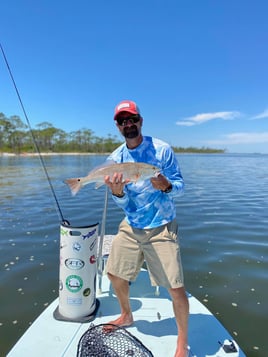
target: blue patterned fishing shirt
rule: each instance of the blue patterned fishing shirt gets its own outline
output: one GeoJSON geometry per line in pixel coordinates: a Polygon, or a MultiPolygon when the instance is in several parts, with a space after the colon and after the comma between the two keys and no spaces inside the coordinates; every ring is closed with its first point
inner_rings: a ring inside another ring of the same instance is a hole
{"type": "Polygon", "coordinates": [[[169,193],[164,193],[160,190],[155,189],[152,185],[150,179],[127,184],[124,188],[124,197],[120,198],[112,196],[117,205],[125,212],[127,222],[133,227],[143,229],[149,229],[161,226],[173,220],[176,216],[176,210],[173,198],[183,194],[184,188],[184,183],[178,162],[172,149],[169,145],[161,140],[147,136],[143,136],[143,141],[139,146],[133,149],[128,149],[125,143],[118,147],[106,160],[112,160],[117,163],[132,162],[141,162],[153,165],[159,167],[162,173],[172,184],[172,191],[169,193]]]}

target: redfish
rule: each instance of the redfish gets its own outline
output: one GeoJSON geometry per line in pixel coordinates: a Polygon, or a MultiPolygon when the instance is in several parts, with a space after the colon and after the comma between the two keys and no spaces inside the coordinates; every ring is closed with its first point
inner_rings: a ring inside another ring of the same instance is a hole
{"type": "Polygon", "coordinates": [[[77,194],[80,189],[84,186],[92,182],[96,182],[96,188],[97,188],[103,185],[105,176],[113,177],[114,173],[119,173],[123,174],[123,180],[127,180],[130,182],[134,182],[145,180],[154,176],[156,176],[160,173],[160,169],[157,167],[149,164],[137,162],[127,162],[125,163],[117,163],[107,164],[94,168],[86,177],[78,178],[71,178],[64,181],[70,188],[73,195],[77,194]]]}

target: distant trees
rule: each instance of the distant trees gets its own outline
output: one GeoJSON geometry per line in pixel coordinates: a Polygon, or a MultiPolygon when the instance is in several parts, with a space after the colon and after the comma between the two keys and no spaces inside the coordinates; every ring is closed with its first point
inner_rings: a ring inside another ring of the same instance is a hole
{"type": "Polygon", "coordinates": [[[225,151],[226,150],[219,149],[215,149],[207,147],[198,148],[190,146],[191,147],[182,148],[184,147],[173,147],[173,149],[175,152],[186,153],[224,153],[225,151]]]}
{"type": "Polygon", "coordinates": [[[5,117],[4,113],[0,113],[0,151],[5,151],[20,152],[22,148],[28,140],[28,135],[25,131],[27,127],[21,120],[18,116],[13,116],[9,118],[5,117]]]}
{"type": "Polygon", "coordinates": [[[36,152],[35,141],[40,152],[57,152],[62,153],[66,152],[99,153],[112,152],[121,142],[114,136],[108,135],[108,138],[102,138],[96,137],[90,129],[85,128],[68,133],[61,129],[55,128],[50,122],[43,122],[37,125],[31,132],[18,116],[13,116],[8,118],[2,113],[0,113],[0,152],[4,152],[20,154],[26,152],[36,152]]]}
{"type": "MultiPolygon", "coordinates": [[[[43,122],[37,125],[35,129],[29,130],[28,126],[17,116],[12,116],[8,118],[2,113],[0,113],[0,152],[14,153],[18,154],[25,153],[33,153],[37,151],[35,146],[35,142],[40,152],[63,153],[73,152],[80,153],[109,153],[111,152],[122,143],[116,137],[109,134],[106,138],[95,136],[92,130],[84,128],[68,133],[61,129],[55,128],[50,122],[43,122]]],[[[208,148],[201,148],[190,147],[186,148],[178,147],[173,147],[175,152],[186,153],[222,153],[225,151],[208,148]]]]}

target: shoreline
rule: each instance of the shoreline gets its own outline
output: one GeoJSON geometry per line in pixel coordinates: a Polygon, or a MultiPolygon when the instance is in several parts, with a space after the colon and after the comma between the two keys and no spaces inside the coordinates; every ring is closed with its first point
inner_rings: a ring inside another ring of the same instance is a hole
{"type": "MultiPolygon", "coordinates": [[[[110,154],[110,152],[102,153],[95,152],[87,153],[76,152],[60,153],[53,152],[31,153],[22,153],[18,154],[14,153],[0,152],[0,157],[38,157],[39,155],[43,157],[44,156],[83,156],[81,155],[87,156],[91,156],[96,155],[105,156],[110,154]]],[[[211,152],[205,152],[199,151],[201,152],[175,152],[175,154],[184,155],[184,154],[189,155],[252,155],[256,156],[260,155],[267,155],[267,153],[245,153],[227,152],[223,153],[211,152]]]]}
{"type": "Polygon", "coordinates": [[[25,157],[40,156],[38,155],[45,156],[66,156],[91,155],[109,155],[109,153],[78,153],[74,152],[66,153],[55,153],[44,152],[40,153],[22,153],[18,154],[12,153],[0,153],[0,156],[9,157],[16,157],[16,156],[21,157],[25,157]]]}

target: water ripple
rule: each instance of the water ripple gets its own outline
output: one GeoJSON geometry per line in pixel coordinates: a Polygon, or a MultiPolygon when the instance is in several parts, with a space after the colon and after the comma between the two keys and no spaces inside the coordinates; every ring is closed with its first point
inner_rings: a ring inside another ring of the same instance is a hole
{"type": "MultiPolygon", "coordinates": [[[[210,310],[215,313],[227,328],[236,338],[249,357],[266,357],[268,348],[265,332],[268,321],[268,240],[267,234],[268,212],[268,155],[229,155],[178,155],[186,186],[185,195],[176,200],[183,262],[187,289],[207,305],[210,310]]],[[[59,223],[61,219],[59,215],[38,158],[20,157],[0,157],[1,216],[0,221],[1,242],[0,249],[0,265],[1,269],[0,290],[1,295],[0,328],[1,336],[5,336],[0,348],[0,355],[5,354],[33,320],[58,294],[58,275],[60,230],[59,223]]],[[[94,185],[85,186],[74,198],[63,181],[67,178],[86,175],[91,169],[105,160],[105,156],[89,156],[54,156],[44,158],[47,168],[64,216],[76,227],[101,222],[104,203],[105,188],[94,189],[94,185]]],[[[123,217],[122,211],[117,208],[109,195],[106,230],[106,234],[115,234],[119,223],[123,217]]]]}

